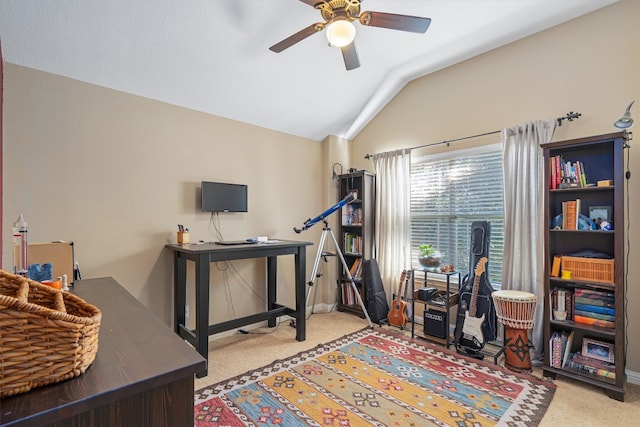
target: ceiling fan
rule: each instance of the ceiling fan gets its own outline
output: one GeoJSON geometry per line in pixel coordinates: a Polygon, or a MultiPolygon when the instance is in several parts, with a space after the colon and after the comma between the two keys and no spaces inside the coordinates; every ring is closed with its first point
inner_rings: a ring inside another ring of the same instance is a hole
{"type": "Polygon", "coordinates": [[[330,46],[340,46],[347,71],[358,68],[360,64],[354,42],[355,32],[353,21],[358,21],[361,25],[385,28],[418,33],[425,33],[431,22],[430,18],[379,12],[367,11],[360,13],[361,4],[363,0],[299,0],[319,10],[325,22],[314,23],[270,47],[271,51],[279,53],[308,37],[326,28],[330,46]]]}

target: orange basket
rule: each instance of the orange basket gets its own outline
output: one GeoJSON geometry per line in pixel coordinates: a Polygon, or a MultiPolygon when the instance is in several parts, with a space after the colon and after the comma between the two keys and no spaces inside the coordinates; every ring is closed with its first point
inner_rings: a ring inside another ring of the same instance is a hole
{"type": "Polygon", "coordinates": [[[614,283],[614,259],[609,259],[591,258],[562,256],[562,271],[570,271],[572,279],[582,280],[599,283],[614,283]]]}
{"type": "Polygon", "coordinates": [[[101,313],[99,309],[76,296],[29,279],[0,270],[0,398],[26,392],[34,388],[76,377],[85,372],[94,360],[97,352],[101,313]]]}

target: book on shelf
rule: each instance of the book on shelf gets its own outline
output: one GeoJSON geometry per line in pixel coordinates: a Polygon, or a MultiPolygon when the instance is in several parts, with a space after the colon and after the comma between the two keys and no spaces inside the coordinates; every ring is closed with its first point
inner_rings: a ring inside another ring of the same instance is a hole
{"type": "Polygon", "coordinates": [[[599,305],[594,305],[589,302],[585,303],[581,303],[577,301],[574,305],[576,311],[592,312],[601,314],[605,314],[615,316],[615,307],[606,307],[599,305]]]}
{"type": "Polygon", "coordinates": [[[570,200],[562,202],[562,207],[563,229],[568,230],[578,230],[578,222],[581,209],[581,202],[580,198],[575,200],[570,200]]]}
{"type": "Polygon", "coordinates": [[[615,302],[615,294],[614,292],[586,289],[580,288],[576,288],[575,293],[576,297],[578,297],[589,300],[594,301],[594,306],[596,301],[615,302]]]}
{"type": "Polygon", "coordinates": [[[576,294],[575,299],[575,303],[578,304],[594,306],[612,309],[615,309],[615,303],[613,299],[609,301],[590,298],[584,297],[576,294]]]}
{"type": "Polygon", "coordinates": [[[615,322],[615,315],[613,315],[597,313],[589,311],[577,310],[576,308],[575,314],[581,316],[590,318],[595,319],[604,320],[612,322],[615,322]]]}
{"type": "Polygon", "coordinates": [[[551,274],[552,277],[559,277],[560,275],[560,270],[562,257],[558,255],[557,255],[553,257],[553,260],[551,274]]]}
{"type": "Polygon", "coordinates": [[[573,345],[574,333],[573,329],[570,333],[563,332],[563,334],[566,334],[566,339],[564,343],[561,367],[565,367],[570,357],[572,345],[573,345]]]}
{"type": "Polygon", "coordinates": [[[551,355],[551,366],[555,368],[560,368],[562,360],[562,343],[561,334],[557,331],[552,334],[550,341],[551,355]]]}
{"type": "Polygon", "coordinates": [[[615,329],[615,322],[597,319],[592,318],[578,315],[574,314],[573,318],[574,322],[579,323],[596,326],[611,329],[615,329]]]}

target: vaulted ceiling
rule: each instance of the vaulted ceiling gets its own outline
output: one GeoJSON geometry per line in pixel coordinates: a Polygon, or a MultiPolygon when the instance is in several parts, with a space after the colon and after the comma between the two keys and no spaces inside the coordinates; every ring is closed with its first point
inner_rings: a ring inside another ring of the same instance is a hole
{"type": "Polygon", "coordinates": [[[319,10],[299,0],[0,0],[0,39],[5,62],[16,64],[313,140],[321,140],[331,135],[352,139],[410,81],[616,2],[609,0],[363,0],[361,10],[429,17],[432,21],[429,29],[423,34],[366,26],[356,23],[356,47],[361,66],[347,72],[340,50],[328,45],[325,34],[314,34],[278,54],[270,51],[269,47],[313,23],[324,22],[319,10]]]}

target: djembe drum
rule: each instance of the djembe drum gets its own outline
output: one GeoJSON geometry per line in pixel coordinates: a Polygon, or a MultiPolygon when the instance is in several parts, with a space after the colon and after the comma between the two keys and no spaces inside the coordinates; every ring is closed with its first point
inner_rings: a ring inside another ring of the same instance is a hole
{"type": "Polygon", "coordinates": [[[505,333],[504,332],[505,363],[506,367],[514,371],[519,372],[531,370],[531,363],[529,351],[531,347],[528,340],[528,330],[533,328],[533,323],[537,299],[535,295],[527,292],[514,290],[502,290],[491,292],[499,322],[504,325],[505,333]]]}

